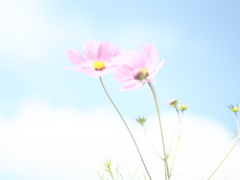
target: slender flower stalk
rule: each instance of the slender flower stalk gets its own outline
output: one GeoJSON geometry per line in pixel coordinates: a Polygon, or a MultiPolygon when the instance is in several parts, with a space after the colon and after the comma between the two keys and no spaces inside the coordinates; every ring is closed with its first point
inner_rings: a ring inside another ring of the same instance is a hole
{"type": "Polygon", "coordinates": [[[152,143],[149,138],[147,134],[146,129],[143,127],[142,126],[146,139],[147,137],[147,140],[151,146],[153,150],[150,149],[150,146],[149,148],[152,152],[153,153],[159,157],[159,158],[163,160],[163,159],[152,143]]]}
{"type": "Polygon", "coordinates": [[[148,84],[152,92],[155,104],[158,117],[160,130],[161,137],[162,143],[163,152],[164,156],[163,161],[164,159],[165,175],[165,179],[168,180],[170,177],[169,169],[168,164],[166,150],[164,142],[163,130],[160,118],[160,115],[159,108],[156,95],[153,85],[149,82],[148,84]]]}
{"type": "Polygon", "coordinates": [[[113,180],[114,180],[114,178],[111,168],[111,161],[107,161],[104,165],[106,167],[105,171],[109,173],[112,179],[113,180]]]}
{"type": "Polygon", "coordinates": [[[149,144],[151,145],[152,149],[146,144],[151,152],[156,155],[161,159],[163,160],[163,159],[160,154],[156,149],[152,143],[148,136],[145,127],[144,129],[144,125],[146,121],[146,120],[143,116],[142,118],[140,117],[135,120],[142,126],[142,127],[146,138],[149,144]]]}
{"type": "Polygon", "coordinates": [[[236,140],[231,148],[224,158],[213,172],[209,177],[207,180],[210,180],[211,178],[223,163],[232,151],[240,139],[240,138],[239,134],[237,139],[238,140],[236,140]]]}
{"type": "Polygon", "coordinates": [[[230,149],[226,155],[217,167],[209,177],[207,180],[211,179],[211,178],[223,163],[232,151],[240,139],[240,134],[239,121],[237,113],[238,109],[236,110],[235,108],[234,111],[230,108],[231,111],[235,113],[236,117],[237,124],[238,128],[237,138],[233,145],[230,149]]]}
{"type": "Polygon", "coordinates": [[[177,107],[174,108],[176,109],[178,116],[178,124],[174,133],[173,138],[169,147],[169,152],[170,154],[173,144],[174,141],[179,128],[180,128],[180,124],[182,116],[181,114],[181,118],[179,112],[177,108],[177,107]]]}
{"type": "Polygon", "coordinates": [[[114,177],[110,168],[110,172],[109,172],[112,179],[113,180],[114,180],[114,177]]]}
{"type": "Polygon", "coordinates": [[[173,158],[172,163],[170,168],[170,172],[169,179],[170,180],[170,178],[172,174],[173,167],[176,157],[178,150],[180,140],[181,136],[181,130],[179,130],[179,134],[178,138],[175,152],[173,158]]]}
{"type": "Polygon", "coordinates": [[[238,136],[240,136],[240,125],[237,113],[235,111],[237,125],[238,127],[238,136]]]}
{"type": "Polygon", "coordinates": [[[99,77],[100,79],[100,81],[103,88],[106,94],[114,107],[121,118],[130,135],[134,143],[140,157],[146,171],[150,180],[152,180],[152,179],[148,170],[141,154],[137,144],[127,124],[123,117],[118,109],[109,95],[103,83],[101,76],[99,77]]]}
{"type": "Polygon", "coordinates": [[[179,145],[181,136],[181,120],[183,115],[183,111],[181,114],[181,117],[178,110],[176,106],[175,108],[176,109],[178,116],[178,124],[172,140],[172,142],[170,146],[169,153],[170,155],[170,151],[171,151],[174,140],[177,133],[178,132],[179,132],[177,142],[175,143],[177,143],[175,152],[173,158],[170,168],[170,175],[169,180],[170,178],[172,173],[173,167],[176,157],[178,150],[179,145]]]}

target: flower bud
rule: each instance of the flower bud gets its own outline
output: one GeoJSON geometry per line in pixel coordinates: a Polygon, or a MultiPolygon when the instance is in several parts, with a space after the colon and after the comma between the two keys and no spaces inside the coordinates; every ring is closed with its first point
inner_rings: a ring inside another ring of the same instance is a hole
{"type": "Polygon", "coordinates": [[[239,111],[239,105],[237,104],[238,105],[234,107],[233,105],[228,106],[231,111],[235,113],[238,111],[239,111]]]}
{"type": "Polygon", "coordinates": [[[187,109],[187,106],[185,104],[181,104],[183,105],[180,105],[176,108],[179,108],[177,109],[183,111],[187,109]]]}
{"type": "Polygon", "coordinates": [[[105,169],[106,172],[111,172],[111,169],[107,168],[109,169],[105,169]]]}
{"type": "Polygon", "coordinates": [[[142,125],[143,126],[146,121],[146,120],[143,116],[142,118],[138,117],[140,118],[136,119],[138,123],[142,125]]]}
{"type": "Polygon", "coordinates": [[[176,107],[177,103],[178,105],[178,100],[176,99],[170,99],[169,102],[170,107],[176,107]]]}
{"type": "Polygon", "coordinates": [[[111,161],[107,161],[104,165],[106,167],[110,167],[111,165],[111,161]]]}

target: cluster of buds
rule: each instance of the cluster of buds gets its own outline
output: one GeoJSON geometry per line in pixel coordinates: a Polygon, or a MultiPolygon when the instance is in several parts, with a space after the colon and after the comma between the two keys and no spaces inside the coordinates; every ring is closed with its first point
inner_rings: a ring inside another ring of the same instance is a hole
{"type": "Polygon", "coordinates": [[[111,172],[110,165],[111,167],[111,161],[107,161],[104,165],[106,167],[105,171],[107,172],[111,172]]]}
{"type": "Polygon", "coordinates": [[[187,105],[184,104],[178,105],[178,100],[176,99],[170,99],[169,102],[170,107],[174,107],[183,112],[184,111],[188,108],[187,105]]]}

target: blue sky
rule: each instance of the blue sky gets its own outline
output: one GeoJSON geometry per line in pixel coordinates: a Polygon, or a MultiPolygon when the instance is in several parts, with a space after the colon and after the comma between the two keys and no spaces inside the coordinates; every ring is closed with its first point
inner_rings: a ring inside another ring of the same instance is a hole
{"type": "MultiPolygon", "coordinates": [[[[114,110],[101,87],[99,80],[90,77],[86,75],[67,70],[63,66],[75,67],[68,60],[66,56],[66,49],[76,49],[83,54],[83,44],[92,39],[99,41],[108,41],[118,45],[120,49],[135,50],[140,51],[141,45],[145,43],[154,44],[160,53],[160,60],[166,60],[164,65],[157,74],[154,85],[157,93],[161,112],[166,113],[172,112],[167,103],[169,99],[176,98],[187,104],[189,108],[186,113],[199,117],[206,118],[223,126],[228,132],[236,131],[236,126],[234,116],[228,109],[228,105],[240,102],[239,67],[240,27],[239,20],[240,14],[239,10],[240,1],[225,1],[221,0],[215,1],[163,1],[142,1],[112,1],[108,0],[102,1],[47,1],[38,0],[32,1],[27,0],[17,1],[0,1],[0,70],[1,74],[0,79],[1,86],[0,91],[0,115],[8,122],[14,122],[27,102],[33,105],[40,101],[49,104],[53,108],[71,107],[86,112],[90,112],[94,109],[105,107],[114,110]]],[[[122,85],[111,78],[112,74],[102,76],[106,87],[124,116],[128,117],[130,121],[135,121],[135,117],[141,116],[150,117],[156,114],[150,90],[145,84],[141,89],[121,92],[119,90],[122,85]]]]}

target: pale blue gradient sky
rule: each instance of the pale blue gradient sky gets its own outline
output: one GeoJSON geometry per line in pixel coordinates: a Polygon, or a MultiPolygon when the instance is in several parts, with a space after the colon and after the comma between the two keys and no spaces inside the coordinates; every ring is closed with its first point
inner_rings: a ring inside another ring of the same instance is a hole
{"type": "MultiPolygon", "coordinates": [[[[74,67],[68,60],[65,54],[67,49],[75,49],[83,53],[83,44],[92,39],[99,41],[108,41],[118,45],[119,49],[140,50],[142,44],[147,43],[154,44],[160,53],[160,60],[166,59],[165,64],[156,76],[154,85],[158,96],[161,112],[174,111],[168,107],[168,100],[172,98],[178,98],[182,103],[186,103],[189,107],[187,112],[214,120],[221,123],[230,131],[236,130],[234,115],[228,110],[227,105],[234,104],[240,101],[239,69],[240,29],[239,19],[240,15],[240,1],[232,0],[172,1],[161,0],[157,1],[149,0],[118,1],[102,0],[76,1],[72,0],[66,1],[26,0],[18,1],[0,1],[0,83],[0,114],[9,119],[13,119],[21,107],[22,102],[34,99],[42,99],[57,107],[72,106],[77,109],[87,111],[103,106],[112,106],[101,88],[99,80],[63,68],[64,65],[74,67]]],[[[155,109],[149,87],[145,84],[142,89],[120,92],[119,90],[122,84],[116,82],[111,78],[112,74],[102,76],[106,87],[122,113],[134,121],[134,117],[155,115],[155,109]]]]}
{"type": "MultiPolygon", "coordinates": [[[[1,12],[3,24],[3,30],[1,30],[1,37],[5,37],[0,44],[0,68],[1,74],[0,81],[2,85],[0,92],[1,101],[0,106],[0,112],[7,116],[13,117],[17,110],[20,101],[33,97],[45,98],[57,106],[73,105],[82,109],[89,109],[101,106],[103,104],[110,105],[102,90],[98,81],[87,76],[64,69],[63,65],[71,66],[65,55],[66,49],[75,49],[81,52],[84,43],[91,39],[99,41],[108,41],[119,45],[119,49],[135,49],[139,51],[142,43],[151,43],[156,46],[161,56],[160,60],[166,59],[166,63],[157,75],[155,85],[162,111],[168,111],[167,104],[169,98],[178,98],[184,103],[188,104],[191,113],[199,114],[217,119],[230,128],[235,127],[231,120],[232,116],[226,108],[228,104],[239,102],[240,98],[239,94],[240,88],[239,83],[239,54],[240,38],[239,11],[240,1],[234,1],[121,1],[116,2],[112,1],[70,1],[66,2],[52,1],[24,1],[20,2],[14,1],[4,2],[0,4],[5,11],[1,12]]],[[[117,92],[122,85],[111,80],[111,75],[103,76],[110,93],[123,112],[132,117],[137,116],[139,111],[144,113],[138,115],[146,115],[154,113],[150,91],[147,87],[133,91],[117,92]],[[130,107],[125,108],[126,102],[130,107]]]]}

